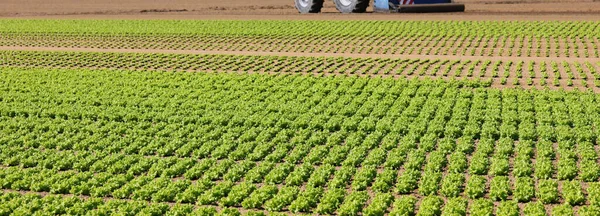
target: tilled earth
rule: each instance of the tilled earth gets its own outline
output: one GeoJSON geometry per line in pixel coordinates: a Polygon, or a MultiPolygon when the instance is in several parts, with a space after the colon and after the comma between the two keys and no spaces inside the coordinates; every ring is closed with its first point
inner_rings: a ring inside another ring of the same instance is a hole
{"type": "Polygon", "coordinates": [[[466,3],[466,13],[416,14],[373,14],[370,7],[369,13],[363,14],[342,15],[337,12],[331,0],[327,1],[322,14],[310,15],[301,15],[297,13],[292,0],[250,0],[246,1],[228,0],[213,1],[179,0],[164,1],[152,0],[124,0],[120,1],[108,0],[55,0],[51,1],[39,0],[6,0],[0,2],[0,17],[49,18],[61,18],[65,19],[78,18],[127,19],[287,19],[311,19],[344,20],[352,19],[363,20],[505,20],[600,20],[600,2],[593,0],[576,1],[572,0],[559,0],[555,1],[541,0],[459,0],[455,2],[466,3]]]}

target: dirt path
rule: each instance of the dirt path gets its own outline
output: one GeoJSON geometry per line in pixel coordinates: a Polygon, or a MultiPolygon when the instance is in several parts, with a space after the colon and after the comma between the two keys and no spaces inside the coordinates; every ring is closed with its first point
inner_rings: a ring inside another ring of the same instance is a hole
{"type": "Polygon", "coordinates": [[[172,0],[168,1],[152,0],[52,0],[2,0],[0,4],[0,18],[31,18],[74,19],[246,19],[325,20],[564,20],[600,20],[600,2],[592,0],[460,0],[455,1],[466,4],[466,13],[414,14],[338,14],[331,0],[327,0],[322,14],[299,15],[294,7],[293,0],[249,0],[245,1],[233,0],[206,1],[190,0],[172,0]]]}
{"type": "Polygon", "coordinates": [[[532,61],[581,62],[585,61],[594,62],[600,62],[600,58],[548,57],[517,57],[497,56],[493,57],[479,56],[441,55],[409,55],[387,54],[363,54],[341,53],[314,53],[292,52],[263,52],[241,51],[213,51],[191,50],[178,50],[156,49],[108,49],[86,48],[60,47],[12,47],[0,46],[0,50],[5,51],[51,51],[90,52],[102,52],[125,53],[150,53],[173,54],[205,54],[214,55],[249,55],[272,56],[316,57],[338,57],[361,58],[387,58],[410,59],[429,59],[452,60],[470,60],[474,61],[478,60],[503,61],[532,61]]]}

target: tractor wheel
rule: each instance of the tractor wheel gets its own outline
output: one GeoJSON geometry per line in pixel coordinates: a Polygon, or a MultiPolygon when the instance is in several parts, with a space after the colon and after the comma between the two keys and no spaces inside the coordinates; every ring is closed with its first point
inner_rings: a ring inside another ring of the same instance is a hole
{"type": "Polygon", "coordinates": [[[364,13],[369,5],[370,0],[334,0],[337,10],[343,13],[364,13]]]}
{"type": "Polygon", "coordinates": [[[295,5],[297,9],[300,13],[318,13],[320,12],[322,7],[323,7],[324,0],[295,0],[295,5]]]}

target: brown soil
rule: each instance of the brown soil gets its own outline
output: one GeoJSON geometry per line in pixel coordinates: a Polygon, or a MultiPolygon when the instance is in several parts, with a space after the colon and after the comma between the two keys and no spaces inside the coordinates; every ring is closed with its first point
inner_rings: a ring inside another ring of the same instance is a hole
{"type": "MultiPolygon", "coordinates": [[[[544,61],[548,62],[552,61],[561,62],[580,62],[585,61],[596,62],[600,62],[600,58],[578,58],[556,57],[523,57],[501,56],[488,57],[474,56],[462,56],[440,55],[403,55],[399,54],[395,55],[363,54],[339,53],[313,53],[291,52],[269,52],[237,51],[215,51],[193,50],[180,50],[158,49],[108,49],[86,48],[62,47],[10,47],[0,46],[0,51],[48,51],[71,52],[103,52],[126,53],[151,53],[174,54],[192,54],[215,55],[249,55],[272,56],[285,56],[308,57],[338,57],[361,58],[388,58],[411,59],[422,59],[427,58],[445,60],[470,60],[474,61],[478,60],[503,61],[544,61]]],[[[564,77],[568,76],[565,74],[560,74],[564,77]]]]}
{"type": "Polygon", "coordinates": [[[190,0],[172,0],[168,1],[152,0],[25,0],[5,0],[0,2],[0,18],[53,18],[76,19],[84,18],[100,19],[287,19],[315,19],[338,20],[476,20],[600,20],[600,1],[594,0],[459,0],[455,2],[466,3],[466,13],[414,14],[372,14],[372,6],[367,14],[341,14],[337,12],[331,0],[327,0],[322,14],[299,15],[294,7],[293,0],[249,0],[245,1],[233,0],[206,1],[190,0]]]}

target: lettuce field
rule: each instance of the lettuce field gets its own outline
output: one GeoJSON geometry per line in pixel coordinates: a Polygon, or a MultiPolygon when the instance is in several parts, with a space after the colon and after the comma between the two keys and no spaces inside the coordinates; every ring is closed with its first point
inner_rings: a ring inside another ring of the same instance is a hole
{"type": "Polygon", "coordinates": [[[599,22],[469,21],[229,21],[11,20],[0,20],[0,215],[363,215],[472,216],[563,215],[600,216],[600,94],[599,22]]]}

